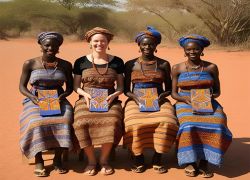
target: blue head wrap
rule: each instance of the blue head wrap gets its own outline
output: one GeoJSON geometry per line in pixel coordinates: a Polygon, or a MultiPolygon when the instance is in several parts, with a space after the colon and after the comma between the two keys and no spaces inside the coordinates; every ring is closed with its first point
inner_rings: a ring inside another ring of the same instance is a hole
{"type": "Polygon", "coordinates": [[[136,43],[139,44],[140,44],[141,40],[145,37],[153,37],[156,41],[157,44],[160,44],[161,42],[161,36],[160,32],[155,29],[155,28],[151,26],[147,26],[147,30],[145,31],[140,32],[136,35],[135,40],[136,43]]]}
{"type": "Polygon", "coordinates": [[[59,47],[63,42],[63,37],[60,33],[54,32],[43,32],[39,34],[37,38],[38,41],[36,41],[40,44],[46,39],[56,39],[59,43],[59,47]]]}
{"type": "Polygon", "coordinates": [[[185,47],[188,42],[195,42],[199,44],[202,48],[207,47],[210,45],[210,41],[205,37],[200,35],[192,34],[188,35],[187,35],[180,38],[179,41],[180,46],[185,47]]]}

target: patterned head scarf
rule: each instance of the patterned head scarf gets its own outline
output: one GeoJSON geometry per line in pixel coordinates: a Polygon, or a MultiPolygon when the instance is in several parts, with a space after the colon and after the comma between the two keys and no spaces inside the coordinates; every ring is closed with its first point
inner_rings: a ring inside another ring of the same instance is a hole
{"type": "Polygon", "coordinates": [[[195,42],[199,44],[202,48],[207,47],[210,45],[210,41],[205,37],[200,35],[192,34],[188,35],[187,35],[180,38],[179,41],[180,46],[182,46],[184,48],[188,42],[195,42]]]}
{"type": "Polygon", "coordinates": [[[112,40],[114,35],[108,30],[100,27],[96,27],[86,32],[84,37],[88,43],[89,42],[90,42],[92,36],[96,34],[102,34],[106,36],[108,40],[108,42],[112,40]]]}
{"type": "Polygon", "coordinates": [[[46,39],[56,39],[58,41],[59,45],[60,46],[63,42],[63,37],[60,33],[56,32],[43,32],[39,34],[37,40],[39,41],[36,41],[40,44],[46,39]]]}
{"type": "Polygon", "coordinates": [[[135,42],[138,44],[140,44],[140,43],[144,37],[151,37],[151,38],[153,37],[156,41],[157,45],[161,43],[161,36],[160,32],[155,29],[155,28],[151,26],[147,26],[147,30],[146,31],[142,31],[137,34],[135,38],[135,42]]]}

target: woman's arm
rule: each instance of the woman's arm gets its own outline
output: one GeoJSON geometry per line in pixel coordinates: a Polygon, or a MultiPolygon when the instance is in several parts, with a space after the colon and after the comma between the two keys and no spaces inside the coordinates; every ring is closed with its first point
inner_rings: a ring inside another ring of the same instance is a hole
{"type": "Polygon", "coordinates": [[[220,96],[221,91],[220,90],[220,84],[219,75],[219,71],[217,65],[213,64],[211,64],[209,68],[214,80],[213,90],[212,94],[212,98],[216,98],[220,96]]]}
{"type": "Polygon", "coordinates": [[[30,99],[34,104],[38,105],[39,99],[38,101],[38,97],[34,95],[28,90],[27,86],[30,76],[32,68],[33,63],[34,65],[34,60],[28,60],[24,62],[21,75],[19,85],[19,90],[22,94],[30,99]]]}
{"type": "Polygon", "coordinates": [[[85,92],[81,87],[81,82],[82,76],[80,75],[75,74],[74,77],[74,84],[73,82],[74,91],[78,94],[84,97],[84,98],[86,102],[87,107],[89,108],[90,98],[91,100],[91,95],[85,92]]]}
{"type": "Polygon", "coordinates": [[[64,65],[63,63],[63,66],[62,66],[65,72],[66,80],[66,88],[64,93],[63,93],[59,96],[59,100],[61,100],[65,98],[70,95],[73,91],[73,83],[72,68],[72,64],[66,61],[63,61],[64,65]]]}
{"type": "Polygon", "coordinates": [[[131,75],[134,63],[133,61],[130,61],[125,64],[125,68],[124,75],[125,73],[124,84],[124,93],[127,97],[131,98],[138,104],[139,104],[139,100],[135,94],[131,92],[131,75]]]}
{"type": "Polygon", "coordinates": [[[172,92],[171,94],[172,98],[178,101],[188,103],[186,104],[191,104],[191,100],[190,97],[183,97],[179,96],[178,91],[177,80],[178,82],[178,77],[180,73],[179,66],[181,65],[176,64],[178,65],[174,65],[172,69],[172,92]]]}
{"type": "Polygon", "coordinates": [[[164,82],[165,88],[164,92],[159,95],[159,102],[160,102],[164,99],[171,94],[172,87],[171,76],[171,70],[170,63],[166,61],[167,62],[164,62],[162,70],[163,68],[165,76],[164,82]]]}
{"type": "Polygon", "coordinates": [[[109,95],[106,99],[110,105],[112,103],[114,99],[123,93],[124,85],[124,78],[123,74],[118,74],[117,77],[117,81],[116,79],[117,86],[116,91],[112,94],[109,95]]]}

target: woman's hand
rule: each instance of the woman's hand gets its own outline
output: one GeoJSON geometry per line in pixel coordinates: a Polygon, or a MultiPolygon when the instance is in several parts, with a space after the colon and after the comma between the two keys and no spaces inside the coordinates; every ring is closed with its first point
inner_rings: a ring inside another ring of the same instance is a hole
{"type": "Polygon", "coordinates": [[[67,93],[61,93],[63,94],[59,95],[59,98],[58,96],[59,101],[63,100],[67,97],[67,93]]]}
{"type": "Polygon", "coordinates": [[[78,88],[77,87],[76,91],[79,95],[83,96],[86,102],[87,107],[89,108],[90,100],[92,98],[91,95],[84,91],[82,90],[84,89],[78,88]]]}
{"type": "Polygon", "coordinates": [[[140,101],[136,95],[130,91],[126,93],[126,97],[127,96],[135,101],[135,102],[138,106],[140,103],[140,101]]]}
{"type": "Polygon", "coordinates": [[[39,100],[37,96],[33,95],[32,95],[28,97],[30,98],[29,99],[36,105],[40,104],[39,103],[39,100]]]}
{"type": "Polygon", "coordinates": [[[182,97],[182,101],[186,103],[187,104],[191,105],[191,98],[189,97],[182,97]]]}
{"type": "Polygon", "coordinates": [[[163,101],[164,103],[164,101],[169,94],[171,94],[171,91],[166,91],[168,92],[164,92],[159,95],[158,100],[158,101],[160,105],[163,101]]]}
{"type": "Polygon", "coordinates": [[[117,96],[113,95],[115,94],[110,94],[106,99],[106,101],[108,102],[109,106],[117,96]]]}
{"type": "Polygon", "coordinates": [[[84,98],[86,102],[87,107],[89,108],[90,106],[90,99],[92,98],[91,95],[85,92],[83,95],[84,98]]]}
{"type": "Polygon", "coordinates": [[[132,99],[137,103],[135,104],[140,105],[140,101],[138,97],[135,95],[133,97],[132,95],[132,99]]]}

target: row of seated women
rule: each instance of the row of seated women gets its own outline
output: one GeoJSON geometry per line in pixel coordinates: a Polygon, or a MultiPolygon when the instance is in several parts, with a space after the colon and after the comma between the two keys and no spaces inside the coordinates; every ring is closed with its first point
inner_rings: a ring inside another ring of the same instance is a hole
{"type": "Polygon", "coordinates": [[[105,53],[114,35],[107,29],[97,27],[85,33],[85,38],[90,45],[91,53],[76,60],[72,69],[71,62],[55,57],[63,40],[62,35],[56,32],[44,32],[38,35],[38,43],[41,48],[42,56],[25,61],[20,80],[20,92],[27,97],[23,102],[23,111],[20,116],[20,130],[21,134],[20,145],[22,153],[28,158],[35,158],[35,167],[34,174],[39,177],[49,176],[42,157],[42,150],[55,149],[53,161],[54,170],[61,174],[66,173],[67,169],[63,166],[62,153],[65,149],[83,149],[88,159],[88,164],[83,172],[87,175],[97,175],[100,165],[100,173],[104,175],[114,174],[114,170],[108,160],[112,148],[118,145],[123,136],[123,146],[128,148],[133,157],[132,171],[138,173],[145,171],[145,167],[143,151],[148,148],[155,150],[152,160],[153,170],[157,173],[166,173],[167,169],[162,162],[162,154],[167,153],[176,142],[178,164],[185,167],[185,175],[194,177],[199,174],[205,177],[212,177],[213,173],[209,169],[208,164],[221,165],[223,155],[231,143],[232,135],[227,126],[227,119],[220,104],[215,100],[220,94],[219,72],[215,64],[201,59],[204,47],[208,47],[210,43],[207,38],[197,35],[191,35],[180,38],[179,43],[184,49],[184,55],[188,60],[172,67],[172,72],[168,61],[155,56],[157,45],[161,43],[161,34],[152,27],[147,27],[147,30],[138,33],[135,40],[139,47],[140,57],[128,61],[124,64],[121,58],[105,53]],[[194,114],[192,110],[190,94],[191,89],[205,88],[212,89],[211,94],[213,113],[207,114],[194,114]],[[57,115],[45,116],[40,115],[38,90],[57,90],[60,104],[61,113],[57,115]],[[141,102],[134,90],[144,88],[155,88],[158,94],[159,111],[140,112],[141,102]],[[94,88],[107,89],[108,95],[106,99],[108,106],[108,112],[95,112],[89,111],[91,96],[90,90],[94,88]],[[74,91],[79,95],[79,99],[75,102],[74,110],[66,98],[74,91]],[[117,97],[123,93],[128,97],[123,109],[117,97]],[[101,153],[98,161],[95,155],[94,146],[101,145],[101,153]],[[170,95],[177,101],[174,107],[166,97],[170,95]],[[28,84],[32,86],[28,90],[28,84]]]}

